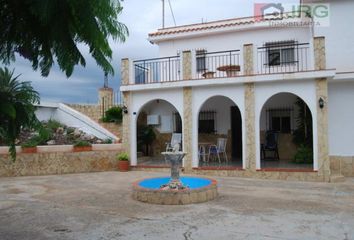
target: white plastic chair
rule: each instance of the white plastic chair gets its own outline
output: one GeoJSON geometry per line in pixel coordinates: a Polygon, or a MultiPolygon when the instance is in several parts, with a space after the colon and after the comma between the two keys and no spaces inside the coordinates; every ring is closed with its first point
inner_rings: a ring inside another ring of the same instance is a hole
{"type": "Polygon", "coordinates": [[[166,152],[174,151],[173,150],[174,146],[177,144],[179,144],[181,147],[182,135],[181,133],[173,133],[171,139],[172,140],[168,143],[166,143],[166,152]]]}
{"type": "Polygon", "coordinates": [[[209,148],[209,154],[208,159],[211,156],[217,156],[219,163],[221,163],[221,160],[220,155],[222,155],[225,159],[227,163],[228,161],[228,159],[226,151],[227,138],[218,138],[217,141],[217,145],[211,145],[209,148]]]}

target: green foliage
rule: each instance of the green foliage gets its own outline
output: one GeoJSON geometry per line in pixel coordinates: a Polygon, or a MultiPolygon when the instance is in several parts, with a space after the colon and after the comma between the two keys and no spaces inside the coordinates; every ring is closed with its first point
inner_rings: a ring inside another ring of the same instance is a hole
{"type": "Polygon", "coordinates": [[[31,138],[27,140],[27,141],[22,144],[21,145],[22,148],[26,148],[35,147],[39,145],[39,140],[40,140],[38,136],[35,136],[31,138]]]}
{"type": "Polygon", "coordinates": [[[91,143],[87,141],[81,140],[76,142],[75,141],[74,147],[84,147],[91,146],[91,143]]]}
{"type": "Polygon", "coordinates": [[[302,145],[298,148],[297,152],[294,157],[294,162],[302,164],[302,163],[311,164],[313,163],[313,152],[312,148],[309,147],[304,145],[302,145]]]}
{"type": "Polygon", "coordinates": [[[296,104],[298,106],[299,110],[298,114],[296,118],[297,128],[293,133],[293,142],[298,146],[303,145],[307,146],[312,147],[313,143],[312,117],[311,112],[306,103],[300,98],[298,98],[296,104]]]}
{"type": "Polygon", "coordinates": [[[63,127],[63,125],[59,122],[55,120],[50,119],[46,124],[45,123],[47,129],[49,129],[54,132],[55,131],[60,127],[63,127]]]}
{"type": "MultiPolygon", "coordinates": [[[[78,47],[79,44],[87,45],[91,56],[95,59],[97,64],[107,73],[113,74],[114,70],[110,62],[112,58],[112,51],[109,45],[109,39],[124,42],[128,33],[128,28],[117,20],[122,10],[122,6],[119,0],[54,0],[47,1],[39,0],[2,0],[0,12],[0,59],[3,63],[8,64],[12,61],[15,61],[15,54],[17,53],[31,62],[34,70],[40,68],[42,76],[48,76],[51,68],[56,61],[61,70],[65,72],[68,77],[71,76],[75,66],[79,64],[85,67],[86,61],[82,53],[78,47]]],[[[8,114],[12,114],[10,109],[8,114]]]]}
{"type": "Polygon", "coordinates": [[[74,133],[75,129],[76,128],[70,127],[68,127],[67,130],[67,134],[69,135],[73,133],[74,133]]]}
{"type": "Polygon", "coordinates": [[[149,155],[149,146],[153,143],[156,138],[156,133],[155,135],[154,127],[145,125],[140,125],[138,126],[137,135],[137,143],[139,151],[141,151],[143,150],[143,146],[145,146],[145,154],[148,155],[149,155]]]}
{"type": "Polygon", "coordinates": [[[106,139],[102,142],[105,144],[112,144],[113,143],[112,139],[108,138],[109,139],[106,139]]]}
{"type": "Polygon", "coordinates": [[[122,122],[123,115],[122,112],[122,108],[117,106],[118,107],[113,107],[109,109],[105,112],[105,117],[103,118],[102,119],[103,122],[113,122],[118,123],[122,122]]]}
{"type": "Polygon", "coordinates": [[[35,108],[34,104],[38,104],[40,100],[39,94],[34,90],[29,82],[21,82],[18,80],[18,76],[14,77],[13,76],[14,71],[10,72],[7,68],[0,68],[0,137],[6,144],[10,146],[9,152],[13,160],[15,160],[16,156],[15,142],[20,133],[22,128],[37,128],[41,125],[35,115],[35,108]]]}
{"type": "Polygon", "coordinates": [[[129,161],[129,157],[128,153],[124,152],[122,153],[120,153],[117,157],[118,160],[121,161],[129,161]]]}
{"type": "Polygon", "coordinates": [[[53,131],[52,133],[51,129],[46,128],[42,127],[39,130],[39,134],[38,138],[40,146],[41,145],[46,144],[46,142],[50,140],[53,136],[53,131]]]}

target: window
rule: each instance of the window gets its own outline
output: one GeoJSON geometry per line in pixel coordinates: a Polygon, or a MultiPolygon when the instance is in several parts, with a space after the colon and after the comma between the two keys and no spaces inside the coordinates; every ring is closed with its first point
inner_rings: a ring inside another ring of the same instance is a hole
{"type": "Polygon", "coordinates": [[[268,62],[268,66],[277,66],[287,64],[291,64],[296,63],[295,54],[295,48],[296,44],[295,41],[284,41],[280,42],[266,43],[265,46],[267,50],[268,62]]]}
{"type": "Polygon", "coordinates": [[[212,134],[216,133],[216,111],[201,111],[199,114],[199,133],[212,133],[212,134]]]}
{"type": "Polygon", "coordinates": [[[278,131],[276,132],[287,133],[291,133],[292,131],[292,127],[294,126],[293,119],[293,108],[278,108],[276,109],[267,109],[267,122],[268,120],[267,126],[267,130],[278,131]]]}
{"type": "Polygon", "coordinates": [[[206,52],[208,51],[204,50],[197,50],[196,53],[196,62],[197,72],[205,72],[206,68],[206,52]]]}

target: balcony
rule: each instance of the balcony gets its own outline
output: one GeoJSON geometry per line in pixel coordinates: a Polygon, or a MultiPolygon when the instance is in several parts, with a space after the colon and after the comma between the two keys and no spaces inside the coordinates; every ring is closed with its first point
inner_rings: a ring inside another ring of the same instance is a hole
{"type": "Polygon", "coordinates": [[[186,70],[191,72],[188,78],[184,77],[183,70],[183,54],[168,57],[139,60],[133,61],[133,76],[131,76],[130,84],[146,84],[155,83],[174,82],[183,80],[206,79],[229,78],[235,78],[243,76],[303,72],[314,70],[312,58],[310,54],[310,43],[300,43],[293,41],[283,41],[281,42],[275,42],[267,43],[263,46],[259,47],[253,47],[254,56],[252,60],[253,69],[252,73],[246,74],[244,70],[245,62],[244,52],[241,50],[235,50],[208,52],[205,50],[199,50],[191,51],[190,60],[185,62],[191,66],[186,70]]]}

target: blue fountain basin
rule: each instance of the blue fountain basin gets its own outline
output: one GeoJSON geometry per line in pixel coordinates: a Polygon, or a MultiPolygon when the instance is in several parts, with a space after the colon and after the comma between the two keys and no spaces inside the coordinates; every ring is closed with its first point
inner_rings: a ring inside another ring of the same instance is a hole
{"type": "MultiPolygon", "coordinates": [[[[204,178],[190,177],[181,177],[180,179],[183,184],[191,190],[196,189],[203,188],[208,186],[212,184],[212,180],[204,178]]],[[[160,186],[169,183],[171,179],[170,177],[162,177],[158,178],[152,178],[143,180],[138,183],[140,187],[149,189],[156,190],[160,189],[160,186]]]]}

